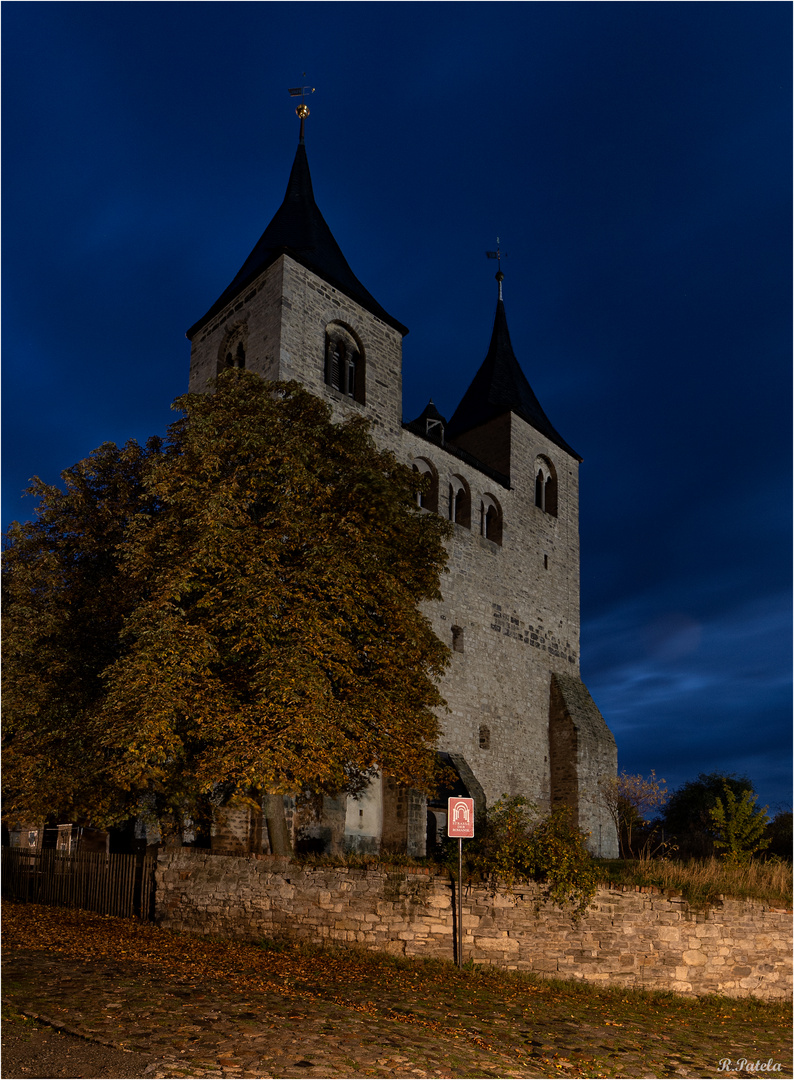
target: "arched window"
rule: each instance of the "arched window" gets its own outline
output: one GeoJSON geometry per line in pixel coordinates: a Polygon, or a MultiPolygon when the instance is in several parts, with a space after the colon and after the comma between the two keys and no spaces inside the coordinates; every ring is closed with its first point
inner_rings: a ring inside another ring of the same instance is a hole
{"type": "Polygon", "coordinates": [[[224,370],[231,369],[244,369],[246,365],[247,325],[243,323],[237,325],[225,336],[218,355],[217,374],[224,370]]]}
{"type": "Polygon", "coordinates": [[[227,352],[225,363],[225,367],[229,369],[245,369],[245,353],[241,342],[233,355],[231,351],[227,352]]]}
{"type": "Polygon", "coordinates": [[[489,494],[483,494],[480,511],[481,518],[480,527],[481,535],[499,545],[502,545],[502,512],[497,500],[489,494]]]}
{"type": "Polygon", "coordinates": [[[416,458],[412,463],[413,470],[428,478],[425,489],[417,494],[418,505],[424,509],[438,513],[438,475],[436,470],[430,462],[423,458],[416,458]]]}
{"type": "Polygon", "coordinates": [[[469,486],[461,476],[452,475],[449,485],[449,507],[448,514],[449,520],[466,528],[471,528],[471,499],[469,486]]]}
{"type": "Polygon", "coordinates": [[[349,328],[340,323],[331,323],[326,327],[325,344],[325,371],[324,376],[326,384],[344,395],[362,404],[365,404],[365,376],[364,355],[361,343],[349,328]]]}
{"type": "Polygon", "coordinates": [[[540,509],[551,516],[556,517],[558,512],[557,481],[556,471],[550,460],[543,456],[536,458],[535,469],[535,505],[540,509]]]}

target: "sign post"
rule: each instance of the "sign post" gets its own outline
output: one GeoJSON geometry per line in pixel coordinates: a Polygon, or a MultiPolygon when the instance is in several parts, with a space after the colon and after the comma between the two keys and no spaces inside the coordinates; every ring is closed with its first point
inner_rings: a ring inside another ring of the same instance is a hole
{"type": "Polygon", "coordinates": [[[462,838],[474,838],[474,801],[470,798],[460,798],[450,797],[448,801],[447,835],[451,838],[457,837],[459,841],[459,863],[458,886],[457,921],[458,936],[457,949],[457,962],[459,968],[463,966],[462,954],[463,942],[462,905],[462,838]]]}

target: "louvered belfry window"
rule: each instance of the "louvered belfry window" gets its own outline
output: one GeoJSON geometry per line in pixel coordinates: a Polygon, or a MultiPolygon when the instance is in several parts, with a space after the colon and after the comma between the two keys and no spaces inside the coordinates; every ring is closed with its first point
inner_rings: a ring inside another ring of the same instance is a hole
{"type": "Polygon", "coordinates": [[[364,372],[363,359],[360,348],[352,335],[340,326],[332,324],[326,330],[325,383],[345,396],[364,404],[364,372]]]}

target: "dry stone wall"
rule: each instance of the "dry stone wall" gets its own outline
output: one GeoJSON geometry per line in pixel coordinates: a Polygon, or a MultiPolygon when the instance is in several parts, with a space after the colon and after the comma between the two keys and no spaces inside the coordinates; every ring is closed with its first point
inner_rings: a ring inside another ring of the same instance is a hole
{"type": "MultiPolygon", "coordinates": [[[[718,993],[735,997],[788,998],[792,990],[792,912],[728,899],[704,912],[696,911],[680,898],[655,891],[600,887],[590,908],[578,922],[570,913],[542,903],[538,887],[518,888],[509,896],[478,886],[463,889],[464,959],[509,969],[596,983],[695,994],[718,993]]],[[[276,938],[355,946],[409,956],[454,959],[455,895],[450,879],[421,869],[308,868],[276,857],[222,857],[190,849],[160,853],[157,870],[156,919],[162,926],[180,931],[252,940],[276,938]]]]}

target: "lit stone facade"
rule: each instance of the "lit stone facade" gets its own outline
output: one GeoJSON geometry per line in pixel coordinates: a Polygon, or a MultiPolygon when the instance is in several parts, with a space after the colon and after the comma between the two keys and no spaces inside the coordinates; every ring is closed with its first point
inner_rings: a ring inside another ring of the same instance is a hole
{"type": "MultiPolygon", "coordinates": [[[[544,419],[536,429],[519,401],[448,439],[443,419],[430,407],[417,422],[402,423],[402,328],[383,311],[353,277],[332,283],[323,271],[323,248],[308,259],[267,243],[268,231],[259,242],[261,270],[252,252],[253,267],[191,331],[190,391],[204,391],[221,368],[242,356],[246,367],[268,379],[295,379],[330,403],[338,420],[355,413],[369,418],[377,443],[431,476],[430,509],[456,521],[449,545],[449,570],[442,582],[443,601],[427,608],[437,635],[452,648],[452,662],[441,687],[449,709],[440,716],[442,735],[439,750],[449,753],[470,793],[489,806],[503,795],[524,795],[546,808],[562,802],[572,806],[595,854],[617,855],[615,830],[598,796],[598,778],[615,774],[617,757],[614,739],[580,679],[578,458],[544,419]],[[349,364],[349,383],[336,389],[339,362],[349,364]],[[337,335],[347,343],[348,354],[331,357],[337,335]]],[[[405,823],[401,838],[410,854],[424,855],[426,838],[443,822],[443,808],[435,808],[435,821],[415,792],[404,796],[383,780],[359,803],[328,800],[322,834],[353,848],[376,850],[397,817],[405,823]]],[[[311,191],[304,151],[300,147],[285,203],[269,228],[280,222],[281,235],[303,215],[319,215],[311,191]],[[292,188],[305,184],[287,208],[292,188]],[[299,164],[307,173],[295,180],[299,164]]],[[[514,365],[500,296],[490,355],[504,361],[505,338],[514,365]]]]}

